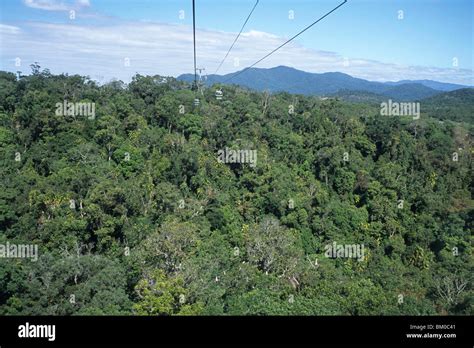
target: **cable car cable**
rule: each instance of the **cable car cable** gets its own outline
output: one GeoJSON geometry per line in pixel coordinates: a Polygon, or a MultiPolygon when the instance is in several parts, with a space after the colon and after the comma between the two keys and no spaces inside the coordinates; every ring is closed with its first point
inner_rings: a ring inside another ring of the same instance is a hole
{"type": "Polygon", "coordinates": [[[197,78],[196,59],[196,39],[195,20],[195,0],[192,0],[193,21],[193,36],[194,54],[194,84],[193,88],[197,88],[197,78]]]}
{"type": "Polygon", "coordinates": [[[346,0],[330,11],[308,26],[288,40],[272,51],[266,55],[250,66],[244,69],[222,82],[223,83],[225,83],[246,71],[262,61],[274,53],[287,44],[306,31],[312,27],[330,14],[332,13],[342,6],[348,1],[346,0]]]}
{"type": "Polygon", "coordinates": [[[232,44],[227,52],[225,56],[216,70],[214,74],[217,74],[218,71],[221,67],[227,58],[230,52],[239,38],[243,30],[254,11],[257,6],[259,2],[259,0],[257,0],[247,18],[241,28],[240,31],[234,40],[232,44]]]}

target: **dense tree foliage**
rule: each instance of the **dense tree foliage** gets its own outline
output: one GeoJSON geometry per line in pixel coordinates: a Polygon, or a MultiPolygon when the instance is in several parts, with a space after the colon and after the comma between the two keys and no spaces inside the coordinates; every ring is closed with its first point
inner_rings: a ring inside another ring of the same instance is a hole
{"type": "Polygon", "coordinates": [[[381,116],[376,105],[293,95],[260,93],[222,85],[223,99],[217,101],[214,88],[197,93],[201,105],[194,106],[195,94],[186,83],[169,78],[136,75],[128,86],[118,80],[101,86],[86,77],[51,74],[36,67],[31,75],[18,78],[12,73],[0,72],[0,243],[38,244],[39,260],[0,258],[0,314],[224,315],[414,315],[474,313],[472,238],[474,211],[473,144],[472,103],[471,118],[458,117],[466,123],[440,122],[424,112],[421,118],[381,116]],[[365,245],[363,259],[326,257],[325,246],[332,243],[365,245]],[[219,149],[256,149],[257,164],[218,162],[219,149]],[[95,103],[95,117],[56,114],[56,103],[95,103]]]}

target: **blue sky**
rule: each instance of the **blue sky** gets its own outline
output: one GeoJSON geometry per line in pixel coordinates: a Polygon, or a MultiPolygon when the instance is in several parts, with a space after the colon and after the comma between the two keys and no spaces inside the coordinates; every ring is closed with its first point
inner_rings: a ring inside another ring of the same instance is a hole
{"type": "MultiPolygon", "coordinates": [[[[137,72],[144,74],[178,75],[192,71],[191,0],[7,0],[0,3],[0,69],[11,71],[21,70],[27,73],[29,63],[36,61],[55,72],[79,73],[106,80],[117,78],[127,81],[137,72]],[[21,58],[21,69],[15,66],[15,58],[21,58]],[[70,10],[75,10],[75,19],[70,19],[70,10]],[[180,11],[184,11],[184,19],[179,19],[180,11]]],[[[412,79],[428,79],[473,85],[473,24],[474,1],[468,0],[349,0],[345,5],[258,66],[263,67],[286,65],[313,72],[340,71],[359,77],[377,81],[412,79]]],[[[338,5],[343,0],[260,0],[258,5],[244,32],[220,72],[225,73],[243,69],[273,49],[326,12],[338,5]],[[289,11],[293,11],[294,19],[289,18],[289,11]]],[[[198,35],[198,65],[206,68],[207,73],[214,72],[256,0],[196,0],[198,35]]]]}

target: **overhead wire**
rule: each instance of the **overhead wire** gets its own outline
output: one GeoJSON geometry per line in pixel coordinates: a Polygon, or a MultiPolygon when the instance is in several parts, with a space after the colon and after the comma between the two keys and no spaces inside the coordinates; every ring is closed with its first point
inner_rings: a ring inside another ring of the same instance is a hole
{"type": "Polygon", "coordinates": [[[217,73],[227,58],[229,54],[233,48],[235,44],[239,38],[244,29],[246,25],[253,13],[259,2],[259,0],[257,0],[253,7],[242,26],[239,32],[235,38],[232,44],[228,50],[225,56],[220,63],[214,74],[218,74],[217,73]]]}
{"type": "Polygon", "coordinates": [[[197,78],[196,59],[196,38],[195,19],[195,0],[192,0],[193,21],[193,37],[194,55],[194,84],[193,88],[197,88],[197,78]]]}
{"type": "Polygon", "coordinates": [[[260,59],[248,67],[234,74],[229,78],[223,81],[223,83],[225,83],[231,80],[237,76],[248,70],[262,61],[286,45],[300,35],[312,27],[332,13],[338,9],[342,6],[348,1],[346,0],[344,2],[340,4],[330,11],[325,14],[314,22],[306,27],[291,38],[260,59]]]}

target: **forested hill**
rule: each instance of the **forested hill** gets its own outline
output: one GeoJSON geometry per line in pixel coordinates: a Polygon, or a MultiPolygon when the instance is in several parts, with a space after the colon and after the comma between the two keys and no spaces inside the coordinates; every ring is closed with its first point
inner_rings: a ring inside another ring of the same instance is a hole
{"type": "Polygon", "coordinates": [[[0,257],[0,315],[136,314],[173,314],[375,315],[473,314],[472,268],[473,192],[473,125],[439,121],[423,113],[421,118],[380,116],[380,106],[282,93],[272,95],[222,86],[223,98],[216,98],[216,89],[208,88],[199,94],[199,106],[194,105],[195,94],[185,83],[169,78],[136,75],[130,84],[115,82],[100,86],[82,76],[56,76],[33,65],[33,75],[17,78],[13,73],[0,73],[0,243],[38,245],[38,260],[0,257]],[[327,252],[332,245],[354,246],[354,254],[327,252]]]}
{"type": "Polygon", "coordinates": [[[443,120],[449,120],[454,121],[474,123],[474,88],[466,88],[440,94],[423,100],[421,102],[422,109],[427,112],[431,116],[443,120]]]}

